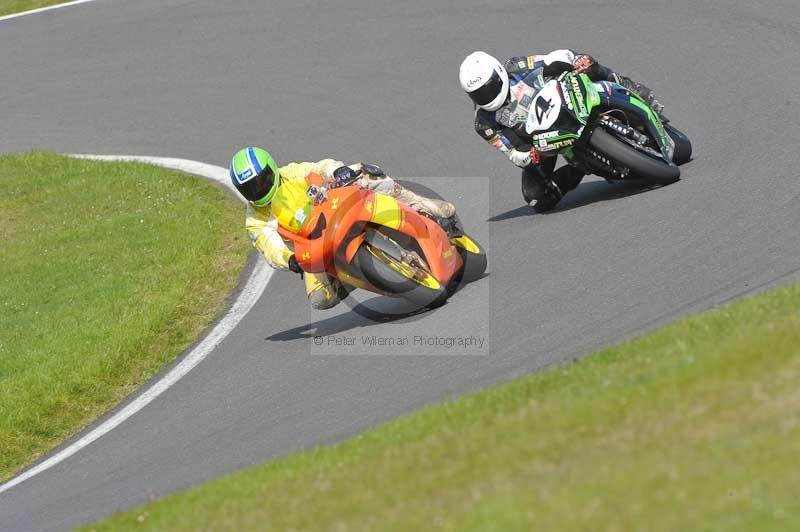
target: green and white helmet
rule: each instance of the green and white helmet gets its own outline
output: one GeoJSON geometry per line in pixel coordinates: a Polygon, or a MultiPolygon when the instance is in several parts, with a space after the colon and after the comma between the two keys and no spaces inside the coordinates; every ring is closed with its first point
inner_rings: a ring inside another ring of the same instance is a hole
{"type": "Polygon", "coordinates": [[[262,207],[268,205],[272,199],[279,184],[280,180],[279,170],[271,155],[265,150],[257,147],[248,147],[237,152],[232,159],[230,167],[230,176],[233,184],[243,197],[256,206],[262,207]]]}

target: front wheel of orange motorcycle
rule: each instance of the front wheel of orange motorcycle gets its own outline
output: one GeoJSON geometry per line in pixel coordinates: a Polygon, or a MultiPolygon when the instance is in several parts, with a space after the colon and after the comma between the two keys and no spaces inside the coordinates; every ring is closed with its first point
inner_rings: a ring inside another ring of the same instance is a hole
{"type": "Polygon", "coordinates": [[[432,308],[443,304],[447,297],[446,288],[434,277],[430,273],[419,267],[402,260],[398,259],[380,248],[365,242],[359,249],[356,254],[358,265],[366,280],[383,292],[401,297],[423,308],[428,307],[432,308]]]}
{"type": "Polygon", "coordinates": [[[488,260],[485,251],[480,244],[466,235],[450,239],[450,241],[457,249],[464,263],[460,277],[460,284],[464,284],[472,282],[482,277],[486,270],[488,264],[488,260]]]}

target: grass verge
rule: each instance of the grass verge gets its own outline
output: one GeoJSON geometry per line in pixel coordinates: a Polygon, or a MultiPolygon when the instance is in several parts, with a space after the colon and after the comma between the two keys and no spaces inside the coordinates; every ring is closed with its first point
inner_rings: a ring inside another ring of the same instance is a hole
{"type": "Polygon", "coordinates": [[[68,2],[69,0],[0,0],[0,16],[12,14],[54,5],[68,2]]]}
{"type": "Polygon", "coordinates": [[[182,173],[142,164],[92,162],[41,152],[0,157],[0,239],[2,246],[0,297],[0,481],[84,426],[124,397],[187,347],[224,308],[225,300],[237,282],[250,248],[242,227],[242,206],[219,186],[182,173]]]}
{"type": "Polygon", "coordinates": [[[800,362],[800,284],[687,319],[567,365],[413,413],[337,445],[293,456],[218,479],[89,527],[96,530],[504,530],[800,530],[800,362]]]}

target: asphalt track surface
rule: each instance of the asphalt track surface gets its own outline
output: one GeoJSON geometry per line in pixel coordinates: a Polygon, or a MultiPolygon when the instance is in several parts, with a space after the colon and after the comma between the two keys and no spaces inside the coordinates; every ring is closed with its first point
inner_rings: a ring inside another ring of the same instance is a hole
{"type": "Polygon", "coordinates": [[[0,153],[41,148],[64,152],[125,153],[189,158],[223,166],[236,148],[250,143],[267,145],[282,161],[336,158],[379,162],[395,176],[477,176],[470,179],[424,179],[425,185],[456,201],[466,225],[490,250],[489,276],[457,293],[445,307],[416,319],[377,324],[352,313],[346,305],[325,315],[308,310],[301,283],[290,274],[275,274],[265,295],[221,346],[180,382],[118,428],[64,462],[0,495],[0,530],[56,530],[91,521],[220,474],[300,449],[335,441],[415,408],[583,355],[593,349],[739,295],[797,277],[800,248],[800,190],[797,161],[800,61],[800,9],[794,1],[752,2],[619,1],[615,2],[423,2],[235,2],[155,0],[100,1],[0,23],[0,153]],[[651,191],[587,179],[553,214],[533,215],[522,206],[517,170],[473,134],[471,105],[459,91],[456,68],[465,54],[477,48],[505,56],[567,47],[582,50],[657,90],[673,122],[693,139],[696,159],[683,168],[682,182],[651,191]],[[340,337],[424,335],[485,337],[485,347],[460,356],[455,348],[376,348],[373,355],[336,356],[312,343],[314,334],[340,337]]]}

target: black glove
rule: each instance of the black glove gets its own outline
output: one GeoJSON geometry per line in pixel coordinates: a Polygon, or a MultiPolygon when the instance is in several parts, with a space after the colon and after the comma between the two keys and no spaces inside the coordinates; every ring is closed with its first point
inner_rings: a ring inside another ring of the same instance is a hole
{"type": "Polygon", "coordinates": [[[302,276],[304,272],[298,263],[296,259],[295,255],[291,255],[288,261],[288,269],[293,272],[301,275],[302,276]]]}
{"type": "Polygon", "coordinates": [[[348,185],[354,183],[360,176],[362,172],[361,170],[354,170],[347,166],[342,166],[333,171],[334,188],[348,185]]]}

